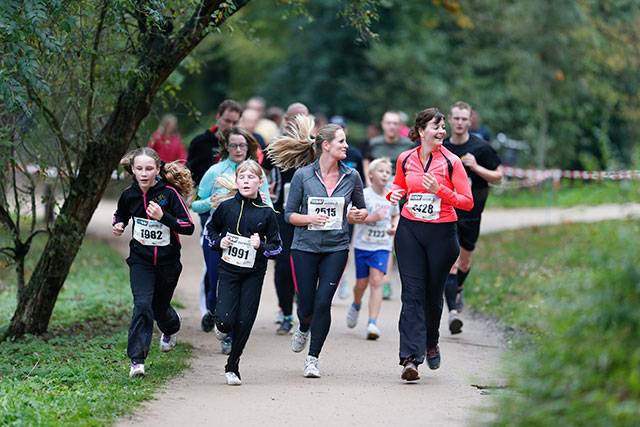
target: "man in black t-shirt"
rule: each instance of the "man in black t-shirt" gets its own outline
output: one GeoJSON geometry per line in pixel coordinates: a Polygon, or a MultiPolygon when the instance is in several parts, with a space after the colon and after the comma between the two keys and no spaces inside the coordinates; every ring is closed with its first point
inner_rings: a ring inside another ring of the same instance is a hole
{"type": "Polygon", "coordinates": [[[474,202],[473,208],[469,212],[456,209],[456,213],[458,217],[457,226],[460,245],[460,255],[449,275],[445,289],[446,302],[449,308],[449,327],[452,334],[461,333],[462,322],[457,314],[462,310],[464,302],[462,291],[464,281],[468,274],[471,267],[471,257],[479,235],[481,216],[489,193],[489,183],[498,184],[502,181],[503,173],[500,160],[496,153],[488,143],[481,138],[469,132],[472,108],[469,104],[459,101],[452,106],[448,119],[451,129],[451,136],[445,139],[444,146],[456,155],[461,158],[470,181],[474,202]]]}

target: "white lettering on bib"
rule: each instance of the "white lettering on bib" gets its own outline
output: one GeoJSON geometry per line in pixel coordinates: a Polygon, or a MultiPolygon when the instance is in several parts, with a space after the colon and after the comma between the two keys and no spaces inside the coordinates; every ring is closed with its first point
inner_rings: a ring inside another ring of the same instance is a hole
{"type": "Polygon", "coordinates": [[[251,268],[254,266],[257,250],[251,245],[250,238],[237,235],[231,233],[227,233],[227,237],[229,237],[231,241],[231,246],[228,248],[223,250],[222,255],[222,260],[232,265],[245,268],[251,268]]]}
{"type": "Polygon", "coordinates": [[[375,225],[377,223],[365,223],[364,226],[362,237],[363,240],[368,243],[380,244],[384,244],[389,243],[389,241],[392,236],[387,233],[387,229],[386,225],[379,226],[375,225]]]}
{"type": "Polygon", "coordinates": [[[338,230],[342,229],[343,214],[344,208],[344,197],[308,197],[308,214],[312,215],[323,214],[329,216],[324,226],[313,225],[313,224],[308,225],[308,230],[338,230]]]}
{"type": "Polygon", "coordinates": [[[170,243],[170,231],[168,227],[158,221],[154,220],[136,217],[133,217],[133,238],[137,241],[146,246],[168,246],[170,243]]]}
{"type": "Polygon", "coordinates": [[[407,209],[412,213],[415,218],[426,220],[434,220],[438,219],[441,208],[441,199],[434,194],[426,193],[414,193],[408,196],[407,209]]]}

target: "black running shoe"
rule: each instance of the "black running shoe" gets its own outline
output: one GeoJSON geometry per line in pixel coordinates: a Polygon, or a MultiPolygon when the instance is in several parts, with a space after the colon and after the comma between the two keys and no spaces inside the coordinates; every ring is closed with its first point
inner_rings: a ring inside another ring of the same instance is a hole
{"type": "Polygon", "coordinates": [[[449,315],[449,327],[451,334],[458,334],[462,332],[462,329],[463,323],[458,314],[454,313],[449,315]]]}
{"type": "Polygon", "coordinates": [[[427,362],[430,369],[434,370],[439,368],[440,366],[441,358],[440,351],[438,346],[434,347],[436,348],[431,349],[427,349],[427,362]]]}
{"type": "Polygon", "coordinates": [[[292,329],[294,324],[294,322],[285,318],[282,322],[279,327],[276,331],[276,334],[281,335],[286,335],[292,333],[292,329]]]}
{"type": "Polygon", "coordinates": [[[201,323],[201,327],[204,332],[210,332],[213,328],[215,324],[214,316],[211,312],[207,310],[207,312],[202,318],[201,323]]]}

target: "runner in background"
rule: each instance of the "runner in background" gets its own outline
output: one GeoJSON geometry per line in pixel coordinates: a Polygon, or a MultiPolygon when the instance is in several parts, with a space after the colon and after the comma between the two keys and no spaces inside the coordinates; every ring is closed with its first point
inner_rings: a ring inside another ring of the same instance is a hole
{"type": "MultiPolygon", "coordinates": [[[[346,153],[346,158],[342,161],[345,165],[354,169],[358,172],[363,182],[365,182],[363,167],[363,159],[359,150],[353,147],[349,146],[346,153]]],[[[349,298],[352,289],[349,285],[349,281],[347,275],[343,275],[339,284],[337,294],[340,299],[345,299],[349,298]]],[[[332,116],[329,120],[330,124],[340,125],[348,138],[348,127],[345,119],[341,116],[332,116]]],[[[349,233],[350,243],[353,235],[354,225],[349,224],[349,233]]]]}
{"type": "Polygon", "coordinates": [[[376,324],[382,301],[382,282],[387,271],[388,261],[392,248],[392,243],[399,219],[399,210],[397,206],[393,206],[385,197],[392,170],[390,161],[384,157],[371,162],[369,166],[369,180],[372,186],[365,188],[364,193],[368,214],[364,224],[357,225],[354,243],[355,248],[356,278],[356,284],[354,288],[354,299],[347,314],[347,327],[354,328],[357,323],[364,293],[368,285],[370,290],[369,301],[369,318],[367,326],[367,339],[374,340],[379,337],[380,331],[376,324]]]}
{"type": "Polygon", "coordinates": [[[180,253],[181,246],[178,234],[191,235],[195,228],[183,199],[190,200],[193,194],[193,184],[190,171],[178,162],[164,164],[153,149],[145,147],[131,151],[122,158],[121,163],[125,170],[135,178],[133,184],[125,189],[118,201],[112,228],[114,235],[121,236],[130,219],[133,220],[132,238],[130,242],[130,254],[127,260],[130,270],[130,279],[134,305],[128,336],[127,354],[131,361],[129,377],[145,376],[145,360],[149,353],[155,319],[161,332],[160,351],[169,352],[175,347],[177,340],[176,335],[181,325],[181,319],[170,303],[181,272],[180,253]]]}
{"type": "Polygon", "coordinates": [[[459,315],[464,306],[463,285],[471,267],[472,254],[479,236],[481,217],[489,192],[489,183],[498,184],[502,181],[503,175],[500,159],[494,150],[485,140],[469,131],[472,124],[472,109],[469,104],[459,101],[452,105],[448,119],[451,129],[451,136],[444,141],[444,146],[461,159],[470,180],[474,203],[473,208],[468,211],[456,209],[457,219],[457,229],[460,246],[460,254],[447,279],[445,290],[445,295],[449,312],[449,328],[452,335],[462,332],[463,322],[459,315]]]}
{"type": "MultiPolygon", "coordinates": [[[[226,99],[219,104],[216,116],[216,124],[202,133],[193,138],[189,146],[188,153],[187,165],[192,172],[192,176],[196,186],[198,186],[204,174],[211,166],[217,162],[220,150],[219,140],[224,130],[229,127],[236,126],[239,120],[243,109],[240,103],[231,99],[226,99]]],[[[200,310],[204,326],[207,324],[211,325],[211,322],[207,323],[205,317],[207,313],[206,296],[211,290],[205,262],[203,262],[203,276],[200,285],[200,310]]],[[[201,229],[201,246],[203,243],[202,237],[205,229],[205,224],[209,216],[208,212],[199,214],[201,229]]],[[[205,332],[210,332],[212,329],[202,326],[205,332]]]]}
{"type": "Polygon", "coordinates": [[[187,152],[178,129],[178,121],[176,116],[172,114],[165,114],[162,118],[155,132],[152,135],[148,147],[154,149],[158,154],[161,160],[167,163],[178,160],[183,164],[187,161],[187,152]]]}
{"type": "MultiPolygon", "coordinates": [[[[369,163],[375,159],[384,157],[389,159],[392,163],[392,173],[396,173],[395,167],[398,156],[405,151],[415,147],[415,143],[409,139],[400,135],[400,131],[402,127],[403,123],[401,119],[401,114],[397,111],[389,110],[384,113],[380,123],[383,134],[369,140],[366,151],[362,152],[364,156],[363,165],[365,176],[368,180],[368,172],[369,163]]],[[[385,276],[383,287],[383,299],[390,299],[392,295],[391,281],[389,275],[393,265],[393,257],[389,257],[389,263],[388,272],[385,276]]],[[[370,187],[370,181],[365,184],[370,187]]]]}
{"type": "MultiPolygon", "coordinates": [[[[293,315],[293,308],[295,293],[295,289],[290,257],[290,250],[294,232],[294,226],[285,221],[285,207],[290,187],[291,180],[295,172],[295,169],[282,170],[280,167],[274,166],[267,155],[262,165],[266,169],[269,164],[270,189],[282,240],[282,252],[275,260],[274,278],[279,308],[275,321],[279,325],[276,331],[277,335],[288,335],[293,333],[294,320],[293,315]]],[[[288,132],[295,117],[299,115],[308,116],[310,111],[303,103],[295,102],[288,106],[284,119],[284,133],[288,132]]]]}

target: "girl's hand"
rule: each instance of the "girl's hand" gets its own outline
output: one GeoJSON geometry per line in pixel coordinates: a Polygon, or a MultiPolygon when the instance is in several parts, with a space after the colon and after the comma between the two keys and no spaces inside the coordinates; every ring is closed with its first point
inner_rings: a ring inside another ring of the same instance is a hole
{"type": "Polygon", "coordinates": [[[221,239],[220,244],[221,249],[226,249],[230,247],[231,245],[231,241],[229,237],[228,236],[221,239]]]}
{"type": "Polygon", "coordinates": [[[399,189],[398,190],[392,191],[389,198],[392,205],[392,206],[396,206],[398,202],[402,197],[405,191],[406,190],[399,189]]]}
{"type": "Polygon", "coordinates": [[[253,248],[258,249],[261,243],[260,238],[258,233],[255,233],[250,236],[250,243],[253,248]]]}
{"type": "Polygon", "coordinates": [[[373,217],[375,220],[375,222],[382,221],[380,220],[384,219],[385,214],[384,214],[383,210],[378,210],[373,216],[373,217]]]}
{"type": "Polygon", "coordinates": [[[431,193],[435,194],[438,192],[439,188],[439,184],[437,180],[433,174],[429,173],[425,173],[423,176],[422,183],[423,187],[426,189],[431,193]]]}
{"type": "Polygon", "coordinates": [[[150,201],[147,207],[146,211],[150,218],[151,218],[157,221],[161,220],[161,219],[163,215],[163,211],[162,209],[156,202],[150,201]]]}
{"type": "Polygon", "coordinates": [[[121,222],[114,224],[112,229],[114,235],[119,236],[123,234],[124,228],[124,224],[121,222]]]}
{"type": "Polygon", "coordinates": [[[363,223],[367,217],[369,212],[365,209],[359,209],[355,207],[351,207],[351,208],[348,214],[348,217],[350,217],[354,223],[363,223]]]}
{"type": "Polygon", "coordinates": [[[313,215],[306,215],[309,217],[310,223],[310,224],[320,226],[324,226],[326,223],[329,217],[327,215],[323,214],[315,214],[313,215]]]}

